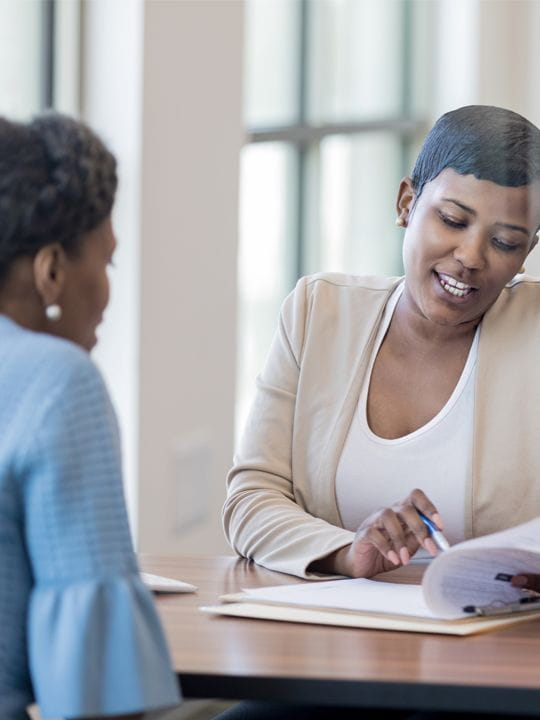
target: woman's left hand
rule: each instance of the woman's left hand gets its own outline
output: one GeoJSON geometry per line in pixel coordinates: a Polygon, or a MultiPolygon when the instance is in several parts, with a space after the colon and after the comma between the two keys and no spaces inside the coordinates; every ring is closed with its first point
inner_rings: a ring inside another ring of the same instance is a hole
{"type": "Polygon", "coordinates": [[[540,593],[540,574],[520,573],[522,574],[514,575],[511,581],[512,586],[523,589],[530,590],[540,593]]]}

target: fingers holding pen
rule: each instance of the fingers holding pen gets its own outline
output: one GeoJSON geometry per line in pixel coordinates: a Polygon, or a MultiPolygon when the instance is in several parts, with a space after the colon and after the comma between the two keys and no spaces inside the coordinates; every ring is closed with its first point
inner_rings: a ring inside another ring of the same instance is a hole
{"type": "Polygon", "coordinates": [[[397,506],[381,511],[380,520],[403,564],[406,565],[410,561],[411,551],[414,555],[419,546],[423,547],[434,557],[437,553],[437,547],[430,535],[430,529],[423,520],[419,512],[429,513],[431,515],[438,515],[436,509],[421,490],[414,490],[404,502],[397,506]],[[416,501],[422,506],[422,510],[417,506],[416,501]]]}
{"type": "Polygon", "coordinates": [[[395,508],[386,508],[370,519],[369,523],[364,523],[357,532],[357,540],[362,543],[368,543],[394,566],[407,565],[410,561],[411,556],[418,548],[418,543],[408,528],[406,523],[395,508]]]}
{"type": "Polygon", "coordinates": [[[408,541],[407,536],[408,532],[407,527],[400,515],[390,508],[388,508],[381,512],[380,520],[388,537],[388,540],[397,561],[393,563],[397,565],[401,564],[406,565],[410,562],[410,555],[408,547],[408,541]]]}
{"type": "Polygon", "coordinates": [[[382,528],[373,526],[366,530],[358,533],[357,534],[357,539],[362,543],[368,543],[395,567],[401,564],[399,556],[394,549],[393,545],[388,536],[382,528]]]}
{"type": "Polygon", "coordinates": [[[431,536],[432,531],[439,532],[443,530],[443,524],[442,519],[436,507],[429,499],[423,491],[419,489],[414,489],[411,493],[408,499],[413,511],[409,516],[409,522],[411,529],[417,537],[420,544],[433,556],[438,555],[438,548],[431,536]]]}
{"type": "Polygon", "coordinates": [[[409,564],[412,555],[422,546],[433,556],[438,554],[437,546],[430,533],[439,533],[443,526],[442,521],[437,509],[421,489],[414,489],[402,503],[384,509],[369,517],[359,528],[355,542],[363,546],[370,545],[375,553],[379,553],[389,563],[394,567],[409,564]]]}
{"type": "Polygon", "coordinates": [[[366,539],[373,543],[380,553],[396,566],[409,563],[410,558],[407,548],[407,546],[404,530],[395,513],[390,509],[385,509],[379,517],[379,527],[373,527],[368,531],[366,539]]]}
{"type": "Polygon", "coordinates": [[[408,500],[415,508],[415,509],[420,511],[436,524],[439,530],[443,530],[444,528],[442,519],[436,507],[422,490],[416,487],[409,495],[408,500]]]}
{"type": "Polygon", "coordinates": [[[413,535],[417,543],[417,547],[422,546],[432,555],[436,555],[436,547],[430,537],[429,532],[425,524],[419,515],[416,507],[409,503],[405,503],[400,510],[399,514],[407,528],[409,533],[413,535]]]}

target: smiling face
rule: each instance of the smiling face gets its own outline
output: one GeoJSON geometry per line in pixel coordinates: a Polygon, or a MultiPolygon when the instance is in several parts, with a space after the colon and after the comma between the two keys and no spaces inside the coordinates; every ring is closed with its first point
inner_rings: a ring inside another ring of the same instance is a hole
{"type": "Polygon", "coordinates": [[[478,323],[506,285],[519,270],[536,241],[536,233],[540,225],[540,182],[523,187],[505,187],[486,180],[479,180],[472,175],[462,175],[451,169],[446,169],[426,185],[416,203],[410,180],[402,181],[398,198],[398,213],[407,226],[404,242],[403,253],[406,280],[403,298],[409,311],[438,325],[455,326],[478,323]]]}

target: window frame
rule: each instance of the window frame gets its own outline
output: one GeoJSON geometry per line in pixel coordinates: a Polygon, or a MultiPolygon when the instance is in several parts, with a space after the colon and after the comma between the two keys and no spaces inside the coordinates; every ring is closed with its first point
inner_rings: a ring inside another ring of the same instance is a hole
{"type": "Polygon", "coordinates": [[[251,126],[247,128],[245,146],[255,143],[276,142],[285,143],[294,149],[297,158],[295,192],[297,200],[296,226],[294,231],[295,251],[293,274],[297,279],[308,272],[307,261],[309,254],[308,245],[309,239],[307,229],[312,227],[308,220],[310,188],[308,163],[310,152],[327,138],[336,135],[351,136],[380,131],[391,132],[400,139],[402,176],[409,172],[408,164],[413,143],[426,128],[428,123],[423,117],[415,116],[411,101],[413,22],[412,0],[400,0],[403,4],[403,47],[400,113],[394,117],[352,122],[310,123],[308,117],[308,98],[307,94],[310,59],[309,36],[311,0],[298,0],[300,16],[298,34],[298,110],[296,122],[273,127],[251,126]]]}

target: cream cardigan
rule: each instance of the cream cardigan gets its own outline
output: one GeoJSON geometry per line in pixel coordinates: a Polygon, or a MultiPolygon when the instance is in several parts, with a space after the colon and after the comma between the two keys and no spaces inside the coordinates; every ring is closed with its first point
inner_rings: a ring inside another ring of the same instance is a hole
{"type": "MultiPolygon", "coordinates": [[[[354,277],[340,274],[321,274],[301,279],[285,301],[268,359],[257,381],[257,390],[238,453],[228,477],[228,493],[223,512],[224,531],[236,552],[268,568],[304,577],[318,577],[305,571],[309,564],[350,543],[355,534],[343,529],[335,497],[335,472],[358,399],[368,360],[387,300],[400,279],[354,277]]],[[[540,515],[540,280],[521,276],[504,288],[499,298],[483,318],[479,344],[475,402],[472,478],[466,493],[465,536],[477,536],[503,529],[540,515]]]]}

